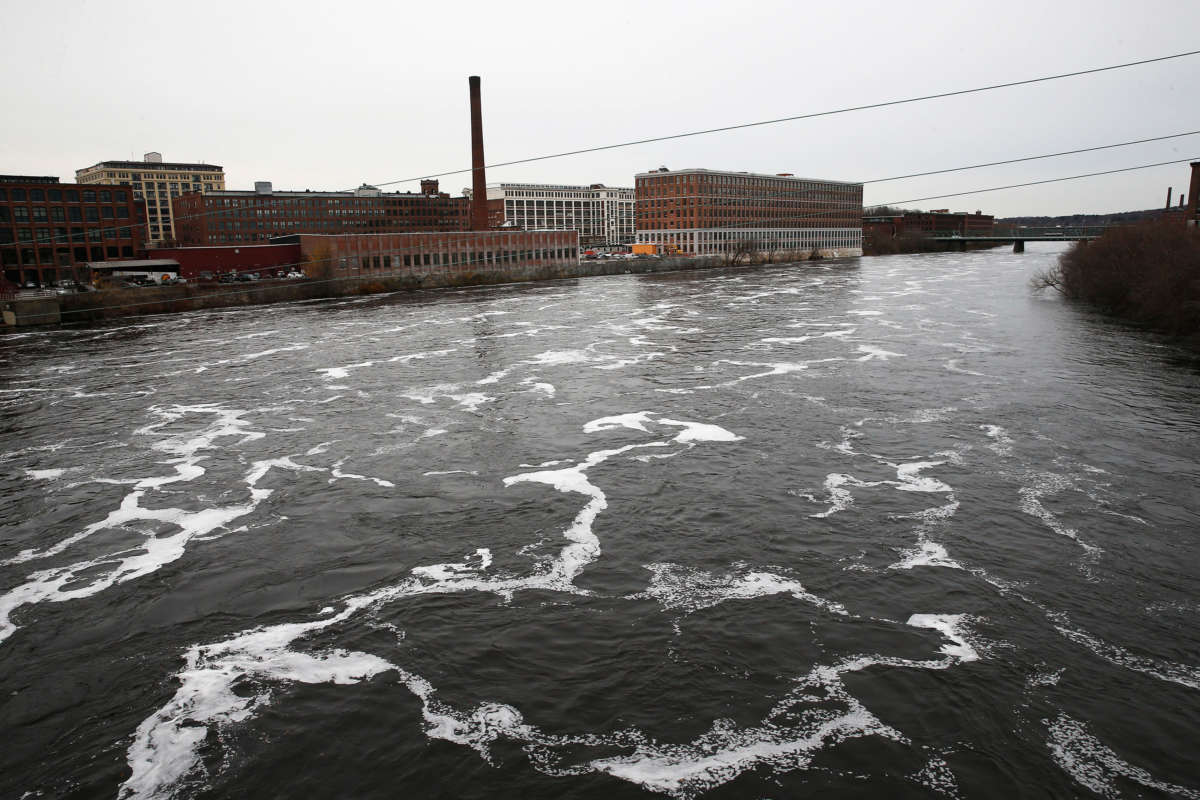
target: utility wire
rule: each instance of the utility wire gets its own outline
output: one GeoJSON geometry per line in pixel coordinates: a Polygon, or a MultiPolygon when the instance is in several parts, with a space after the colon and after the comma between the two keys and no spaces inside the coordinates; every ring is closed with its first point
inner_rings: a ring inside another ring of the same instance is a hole
{"type": "MultiPolygon", "coordinates": [[[[638,145],[795,121],[971,94],[1110,71],[1186,57],[1200,54],[1197,50],[1119,64],[1021,80],[862,105],[726,126],[617,143],[485,165],[484,169],[491,169],[601,151],[616,149],[638,145]]],[[[378,187],[419,180],[425,178],[433,178],[472,172],[474,167],[370,184],[378,187]]]]}
{"type": "MultiPolygon", "coordinates": [[[[488,165],[484,169],[489,169],[650,143],[839,114],[983,92],[1127,68],[1200,54],[1197,50],[1108,66],[979,87],[818,112],[651,138],[533,157],[488,165]]],[[[1079,150],[952,169],[872,180],[863,183],[880,182],[1017,162],[1110,148],[1195,134],[1192,132],[1079,150]]],[[[371,184],[380,187],[417,180],[472,172],[473,168],[463,169],[371,184]]],[[[218,215],[228,209],[215,209],[210,211],[172,217],[172,222],[218,215]]],[[[149,228],[149,221],[122,226],[117,225],[101,230],[116,231],[122,229],[149,228]]],[[[69,244],[73,241],[68,237],[66,241],[34,242],[23,244],[69,244]]],[[[278,207],[276,203],[268,203],[265,207],[278,207]]],[[[75,240],[74,244],[94,244],[75,240]]]]}

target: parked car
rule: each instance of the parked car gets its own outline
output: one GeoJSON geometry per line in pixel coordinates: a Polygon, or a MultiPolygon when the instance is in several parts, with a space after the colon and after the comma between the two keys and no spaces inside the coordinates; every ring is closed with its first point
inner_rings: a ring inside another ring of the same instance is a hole
{"type": "Polygon", "coordinates": [[[203,281],[212,281],[214,278],[214,274],[210,271],[200,271],[196,276],[198,280],[203,281]]]}
{"type": "Polygon", "coordinates": [[[235,282],[238,278],[237,273],[224,273],[219,276],[219,283],[230,283],[235,282]]]}
{"type": "Polygon", "coordinates": [[[303,273],[298,271],[293,270],[287,273],[284,277],[288,279],[301,279],[305,277],[303,273]]]}

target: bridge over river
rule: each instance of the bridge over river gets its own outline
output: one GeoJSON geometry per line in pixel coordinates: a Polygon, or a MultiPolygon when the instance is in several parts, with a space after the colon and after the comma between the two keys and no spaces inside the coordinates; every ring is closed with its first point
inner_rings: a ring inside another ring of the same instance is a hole
{"type": "Polygon", "coordinates": [[[935,241],[961,243],[960,250],[966,250],[966,244],[970,242],[1013,243],[1013,252],[1017,253],[1024,252],[1026,242],[1045,242],[1088,241],[1096,239],[1108,226],[1081,226],[1079,227],[1068,227],[1022,228],[1009,234],[990,233],[985,235],[959,234],[938,235],[930,238],[935,241]]]}

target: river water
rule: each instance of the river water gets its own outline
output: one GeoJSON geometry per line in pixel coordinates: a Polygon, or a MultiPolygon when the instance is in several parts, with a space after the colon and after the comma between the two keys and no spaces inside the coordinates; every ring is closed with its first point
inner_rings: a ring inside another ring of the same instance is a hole
{"type": "Polygon", "coordinates": [[[0,339],[0,724],[2,797],[632,798],[637,797],[1200,797],[1200,466],[1200,364],[1168,341],[1028,290],[1029,274],[1054,262],[1058,246],[998,251],[855,259],[738,270],[614,277],[203,312],[6,335],[0,339]]]}

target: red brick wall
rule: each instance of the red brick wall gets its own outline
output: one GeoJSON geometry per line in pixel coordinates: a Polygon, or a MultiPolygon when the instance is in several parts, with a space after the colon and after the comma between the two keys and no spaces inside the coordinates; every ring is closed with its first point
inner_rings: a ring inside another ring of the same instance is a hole
{"type": "Polygon", "coordinates": [[[144,216],[141,202],[134,200],[130,187],[23,181],[17,179],[0,181],[0,261],[4,277],[17,284],[33,280],[43,284],[75,277],[74,268],[86,262],[135,258],[144,245],[144,216]]]}
{"type": "Polygon", "coordinates": [[[151,248],[148,252],[148,259],[173,259],[179,262],[182,276],[194,280],[201,271],[216,273],[255,271],[253,272],[270,272],[285,271],[295,266],[298,270],[302,260],[300,244],[272,244],[268,245],[256,245],[197,247],[151,248]]]}

